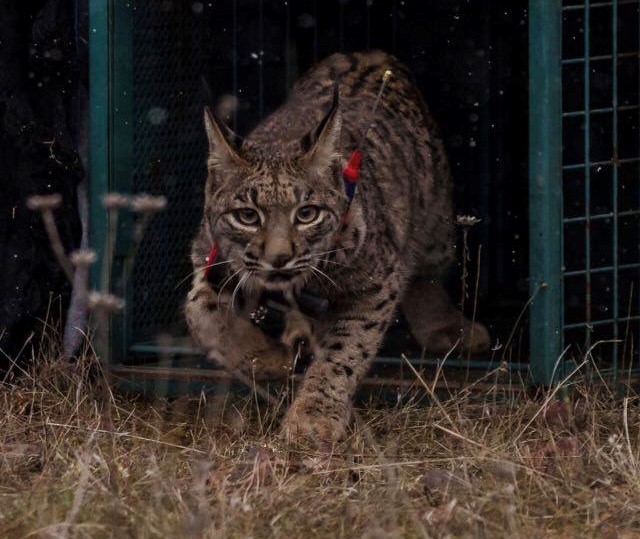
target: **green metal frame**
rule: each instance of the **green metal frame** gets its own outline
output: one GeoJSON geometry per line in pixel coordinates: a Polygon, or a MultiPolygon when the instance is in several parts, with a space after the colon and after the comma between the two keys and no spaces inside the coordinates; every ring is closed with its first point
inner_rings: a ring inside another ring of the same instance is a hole
{"type": "MultiPolygon", "coordinates": [[[[90,25],[89,40],[89,154],[90,188],[89,192],[90,204],[89,242],[98,254],[98,259],[102,260],[110,240],[108,231],[109,227],[107,212],[99,201],[100,194],[111,191],[111,179],[109,163],[110,142],[110,97],[109,93],[110,69],[110,44],[109,7],[106,1],[89,0],[89,21],[90,25]]],[[[99,263],[92,267],[91,283],[94,288],[100,284],[101,270],[99,263]]],[[[111,328],[105,328],[107,335],[106,350],[100,350],[101,357],[110,357],[110,346],[112,342],[111,328]]]]}
{"type": "Polygon", "coordinates": [[[530,0],[529,5],[529,94],[529,157],[530,163],[529,196],[530,250],[530,293],[532,298],[530,313],[530,365],[531,373],[534,383],[551,384],[555,364],[562,352],[562,297],[562,69],[561,65],[562,47],[562,9],[561,0],[530,0]]]}
{"type": "MultiPolygon", "coordinates": [[[[130,215],[120,215],[118,221],[117,240],[111,232],[111,217],[101,203],[105,193],[116,191],[127,193],[131,190],[133,130],[132,107],[133,103],[132,25],[132,6],[128,3],[111,0],[89,0],[89,19],[90,31],[89,40],[90,132],[89,163],[91,175],[90,192],[90,244],[96,249],[100,262],[109,250],[113,250],[113,265],[104,276],[100,263],[94,266],[91,278],[93,288],[100,288],[107,284],[100,281],[106,278],[109,288],[130,303],[132,295],[130,285],[122,278],[124,260],[129,246],[131,222],[130,215]]],[[[130,330],[129,310],[125,308],[123,314],[111,318],[105,350],[100,350],[101,357],[117,362],[125,359],[128,349],[130,330]]]]}
{"type": "MultiPolygon", "coordinates": [[[[554,364],[562,348],[561,321],[562,308],[561,275],[561,147],[561,0],[530,1],[530,115],[537,120],[531,123],[530,138],[531,291],[534,298],[531,305],[531,375],[536,383],[550,383],[554,364]]],[[[129,192],[132,175],[133,108],[132,59],[132,13],[130,5],[112,0],[89,0],[90,20],[90,113],[91,221],[90,228],[91,240],[101,259],[107,249],[114,249],[114,265],[108,278],[115,291],[130,301],[132,296],[130,284],[120,290],[122,265],[127,249],[127,230],[131,223],[120,217],[117,245],[111,246],[109,215],[101,205],[101,196],[111,191],[129,192]]],[[[131,351],[129,309],[111,321],[108,349],[101,352],[115,363],[122,362],[131,351]]],[[[100,268],[96,267],[92,276],[93,286],[100,286],[100,268]]],[[[135,351],[142,346],[147,353],[160,351],[156,345],[138,345],[135,351]]],[[[475,366],[489,369],[495,362],[484,361],[475,366]]],[[[513,364],[516,369],[527,369],[525,364],[513,364]]],[[[183,350],[185,354],[191,355],[192,350],[183,350]]]]}

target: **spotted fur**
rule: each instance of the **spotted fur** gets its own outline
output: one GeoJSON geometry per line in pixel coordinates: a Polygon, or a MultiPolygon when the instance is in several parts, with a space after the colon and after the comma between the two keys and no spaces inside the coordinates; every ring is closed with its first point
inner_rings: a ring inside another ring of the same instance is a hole
{"type": "Polygon", "coordinates": [[[193,243],[194,281],[186,305],[186,316],[193,336],[210,358],[231,368],[262,375],[282,374],[291,364],[295,346],[302,339],[310,343],[315,357],[295,400],[284,418],[283,433],[290,438],[307,438],[317,443],[332,443],[344,436],[349,420],[351,398],[375,356],[385,332],[400,303],[417,338],[425,347],[447,349],[459,340],[474,351],[488,346],[488,336],[483,326],[466,321],[454,307],[438,283],[454,257],[450,170],[437,128],[406,68],[390,55],[378,52],[331,55],[298,80],[287,103],[264,120],[240,146],[234,145],[234,135],[208,112],[205,121],[210,144],[205,205],[201,228],[193,243]],[[255,307],[260,290],[277,289],[290,294],[303,287],[330,300],[329,313],[318,322],[303,316],[292,303],[283,337],[277,342],[249,323],[246,313],[255,307]],[[344,225],[341,219],[348,206],[340,172],[360,139],[386,69],[393,70],[374,123],[363,144],[364,156],[358,190],[344,225]],[[204,277],[205,259],[214,241],[218,243],[227,281],[218,295],[204,277]],[[308,206],[319,207],[323,217],[309,227],[299,221],[308,206]],[[246,224],[258,218],[258,227],[246,224]],[[338,84],[339,100],[333,96],[338,84]]]}

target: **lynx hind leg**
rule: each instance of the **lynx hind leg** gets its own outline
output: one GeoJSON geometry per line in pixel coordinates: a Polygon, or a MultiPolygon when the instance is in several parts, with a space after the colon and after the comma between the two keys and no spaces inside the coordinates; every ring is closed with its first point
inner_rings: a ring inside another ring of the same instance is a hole
{"type": "Polygon", "coordinates": [[[468,320],[452,303],[447,293],[440,285],[425,279],[413,281],[408,287],[402,302],[402,310],[417,341],[426,349],[435,353],[446,353],[459,343],[464,349],[474,353],[485,351],[490,347],[490,337],[488,331],[482,324],[468,320]]]}

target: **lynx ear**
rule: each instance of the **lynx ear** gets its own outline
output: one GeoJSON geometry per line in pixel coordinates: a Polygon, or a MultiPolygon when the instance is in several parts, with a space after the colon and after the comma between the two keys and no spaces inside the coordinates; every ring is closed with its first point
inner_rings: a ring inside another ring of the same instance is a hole
{"type": "Polygon", "coordinates": [[[209,170],[215,169],[221,172],[238,166],[244,163],[243,159],[239,156],[236,150],[238,143],[239,137],[220,120],[214,114],[209,107],[204,107],[204,122],[209,144],[209,152],[207,161],[207,165],[209,170]]]}
{"type": "Polygon", "coordinates": [[[302,160],[307,166],[318,171],[324,171],[338,158],[339,144],[342,122],[341,113],[339,109],[339,94],[337,83],[334,88],[333,100],[331,108],[314,132],[306,136],[301,143],[305,153],[302,160]]]}

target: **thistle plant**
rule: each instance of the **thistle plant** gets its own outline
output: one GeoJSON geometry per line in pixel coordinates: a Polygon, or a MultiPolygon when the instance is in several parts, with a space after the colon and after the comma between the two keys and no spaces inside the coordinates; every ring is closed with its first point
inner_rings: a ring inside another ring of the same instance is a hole
{"type": "MultiPolygon", "coordinates": [[[[462,265],[461,286],[460,315],[463,319],[464,313],[465,302],[468,296],[468,279],[469,275],[468,268],[468,264],[470,261],[470,252],[468,244],[468,237],[469,229],[479,223],[482,220],[472,215],[457,215],[455,224],[462,228],[463,238],[463,248],[462,265]]],[[[478,253],[477,267],[473,308],[471,320],[475,323],[476,314],[478,289],[480,270],[480,245],[478,253]]],[[[471,351],[467,352],[467,367],[464,380],[468,380],[471,351]]],[[[472,339],[473,333],[470,336],[472,339]]],[[[472,325],[472,331],[474,326],[472,325]]]]}
{"type": "MultiPolygon", "coordinates": [[[[114,192],[105,195],[101,200],[108,213],[109,230],[108,241],[103,254],[101,280],[99,290],[90,290],[89,281],[89,268],[98,260],[95,251],[88,249],[79,249],[67,255],[52,212],[62,205],[62,196],[58,194],[30,196],[27,200],[27,207],[33,211],[39,212],[54,254],[67,279],[74,285],[74,275],[80,276],[75,285],[80,287],[79,293],[81,298],[80,305],[94,314],[94,323],[97,348],[101,355],[107,350],[109,321],[111,316],[120,312],[125,306],[125,300],[111,292],[109,275],[112,268],[120,213],[124,209],[128,209],[139,216],[134,227],[131,247],[125,260],[123,284],[132,270],[134,259],[147,227],[153,215],[166,207],[166,197],[141,194],[130,198],[122,194],[114,192]]],[[[65,350],[65,358],[73,355],[74,350],[65,350]]],[[[109,363],[110,358],[102,356],[102,363],[109,363]]]]}
{"type": "Polygon", "coordinates": [[[468,262],[470,262],[470,254],[468,244],[468,233],[470,228],[481,222],[481,219],[468,215],[457,215],[455,224],[462,228],[463,236],[463,248],[461,286],[461,298],[460,309],[463,313],[465,301],[468,296],[467,278],[469,277],[468,272],[468,262]]]}
{"type": "Polygon", "coordinates": [[[38,195],[27,198],[27,206],[30,210],[39,212],[42,218],[44,227],[51,245],[54,254],[57,260],[69,281],[73,282],[73,269],[70,261],[66,254],[53,214],[53,211],[61,206],[62,202],[62,196],[58,193],[49,195],[38,195]]]}

